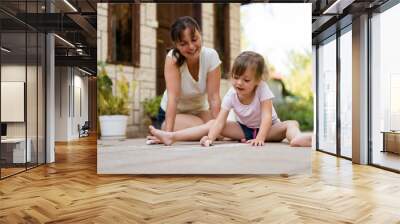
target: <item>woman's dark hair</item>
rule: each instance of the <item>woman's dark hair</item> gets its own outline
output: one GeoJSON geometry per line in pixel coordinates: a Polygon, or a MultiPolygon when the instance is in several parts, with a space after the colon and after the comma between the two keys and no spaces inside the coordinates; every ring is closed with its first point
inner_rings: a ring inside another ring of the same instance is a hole
{"type": "MultiPolygon", "coordinates": [[[[200,27],[196,21],[196,20],[189,16],[184,16],[179,18],[172,24],[170,34],[171,34],[171,38],[174,43],[181,41],[181,36],[183,31],[187,28],[191,29],[192,36],[194,36],[196,31],[201,32],[200,27]]],[[[185,58],[179,51],[175,46],[173,49],[172,55],[177,58],[177,64],[179,68],[185,61],[185,58]]]]}

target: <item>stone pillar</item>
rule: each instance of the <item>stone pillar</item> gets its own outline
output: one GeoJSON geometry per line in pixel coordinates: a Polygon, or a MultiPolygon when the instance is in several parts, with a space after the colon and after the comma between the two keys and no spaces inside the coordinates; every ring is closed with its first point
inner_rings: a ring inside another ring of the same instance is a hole
{"type": "MultiPolygon", "coordinates": [[[[55,146],[54,142],[55,130],[55,45],[54,34],[50,33],[46,35],[46,97],[46,163],[51,163],[55,162],[55,146]]],[[[48,1],[46,7],[48,9],[47,12],[54,12],[54,6],[48,1]]]]}
{"type": "Polygon", "coordinates": [[[368,164],[368,37],[368,15],[362,15],[353,20],[352,29],[352,75],[353,73],[352,82],[352,93],[353,97],[352,102],[352,162],[360,164],[368,164]]]}

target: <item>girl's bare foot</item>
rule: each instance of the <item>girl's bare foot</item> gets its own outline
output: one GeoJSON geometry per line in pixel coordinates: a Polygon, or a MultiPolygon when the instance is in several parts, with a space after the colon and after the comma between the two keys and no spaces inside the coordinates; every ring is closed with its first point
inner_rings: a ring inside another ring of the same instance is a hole
{"type": "Polygon", "coordinates": [[[312,136],[308,134],[300,134],[296,136],[295,136],[290,143],[290,146],[295,147],[311,147],[312,143],[312,136]]]}
{"type": "Polygon", "coordinates": [[[152,126],[149,126],[149,129],[152,134],[161,142],[165,144],[163,145],[171,145],[175,142],[173,138],[173,134],[170,132],[165,131],[157,129],[152,126]]]}

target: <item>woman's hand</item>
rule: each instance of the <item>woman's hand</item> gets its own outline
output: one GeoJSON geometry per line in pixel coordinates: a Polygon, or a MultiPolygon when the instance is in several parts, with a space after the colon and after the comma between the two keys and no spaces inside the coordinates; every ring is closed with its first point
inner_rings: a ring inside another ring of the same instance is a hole
{"type": "Polygon", "coordinates": [[[257,139],[252,139],[247,141],[246,143],[251,144],[251,146],[263,146],[265,144],[264,140],[262,140],[255,138],[257,139]]]}
{"type": "Polygon", "coordinates": [[[205,147],[208,147],[213,145],[213,141],[208,138],[210,137],[206,136],[203,136],[200,141],[200,144],[205,147]]]}

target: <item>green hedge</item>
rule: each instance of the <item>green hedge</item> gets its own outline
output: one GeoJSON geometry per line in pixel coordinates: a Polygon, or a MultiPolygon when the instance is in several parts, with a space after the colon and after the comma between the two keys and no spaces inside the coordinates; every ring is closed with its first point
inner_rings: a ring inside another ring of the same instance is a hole
{"type": "Polygon", "coordinates": [[[313,99],[311,98],[308,100],[302,98],[296,97],[286,97],[282,103],[276,104],[275,108],[277,113],[279,117],[282,121],[287,120],[297,120],[300,125],[300,129],[303,131],[313,131],[313,99]]]}
{"type": "Polygon", "coordinates": [[[282,103],[276,105],[277,113],[281,120],[297,120],[300,125],[300,129],[304,131],[309,131],[313,130],[313,103],[312,80],[312,67],[311,52],[297,52],[293,51],[288,54],[288,64],[290,71],[288,75],[283,77],[283,82],[285,87],[290,94],[284,98],[282,103]]]}

